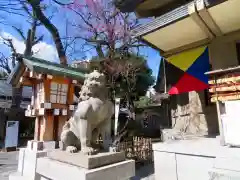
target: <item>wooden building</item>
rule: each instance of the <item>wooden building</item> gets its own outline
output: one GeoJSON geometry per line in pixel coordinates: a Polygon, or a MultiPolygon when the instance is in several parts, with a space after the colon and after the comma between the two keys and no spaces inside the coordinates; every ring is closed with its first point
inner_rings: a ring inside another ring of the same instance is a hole
{"type": "Polygon", "coordinates": [[[70,117],[74,109],[74,88],[81,85],[84,81],[85,73],[87,73],[86,69],[75,68],[58,64],[40,59],[32,57],[24,57],[19,54],[18,60],[18,64],[11,74],[9,78],[9,83],[16,87],[23,86],[28,86],[32,87],[32,94],[31,103],[25,112],[25,116],[36,117],[34,139],[41,141],[58,141],[60,137],[61,131],[64,124],[70,117]]]}

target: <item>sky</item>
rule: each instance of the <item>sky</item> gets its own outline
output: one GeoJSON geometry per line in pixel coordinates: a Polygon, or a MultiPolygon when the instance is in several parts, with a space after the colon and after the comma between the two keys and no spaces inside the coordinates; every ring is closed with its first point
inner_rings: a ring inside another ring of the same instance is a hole
{"type": "MultiPolygon", "coordinates": [[[[1,14],[0,12],[0,17],[4,17],[4,23],[0,23],[0,50],[6,57],[10,55],[10,49],[3,43],[3,39],[1,37],[7,38],[11,38],[16,49],[18,53],[23,53],[25,46],[23,39],[19,35],[12,27],[12,25],[19,28],[23,30],[25,35],[27,33],[26,31],[30,25],[27,21],[27,19],[14,14],[5,14],[7,13],[1,14]]],[[[34,55],[36,57],[51,61],[58,62],[58,58],[56,50],[50,34],[43,26],[37,27],[37,35],[44,35],[44,39],[33,47],[34,55]]],[[[151,48],[141,48],[141,55],[144,55],[146,58],[149,66],[153,72],[153,76],[157,77],[160,61],[159,52],[151,48]]],[[[68,15],[67,11],[59,13],[59,11],[55,12],[55,9],[50,9],[51,13],[54,12],[54,16],[51,20],[55,26],[59,29],[61,35],[65,35],[66,31],[65,23],[63,23],[63,19],[68,15]]],[[[75,54],[70,60],[81,59],[84,57],[91,58],[93,52],[87,52],[83,54],[75,54]]]]}

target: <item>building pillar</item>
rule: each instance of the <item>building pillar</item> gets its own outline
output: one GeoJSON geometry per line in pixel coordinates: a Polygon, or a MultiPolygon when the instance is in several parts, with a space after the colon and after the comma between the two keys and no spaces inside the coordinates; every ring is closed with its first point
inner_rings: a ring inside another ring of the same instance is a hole
{"type": "Polygon", "coordinates": [[[40,136],[39,140],[42,141],[53,141],[53,130],[54,126],[53,128],[54,123],[53,120],[54,122],[53,116],[49,115],[44,115],[46,116],[43,116],[39,119],[41,119],[40,122],[40,136]]]}
{"type": "Polygon", "coordinates": [[[221,102],[219,101],[216,102],[217,109],[218,123],[219,127],[220,141],[220,145],[225,146],[226,145],[224,136],[224,132],[223,127],[221,115],[221,102]]]}
{"type": "Polygon", "coordinates": [[[36,117],[35,119],[35,123],[34,136],[34,140],[38,141],[39,139],[39,135],[40,131],[39,133],[40,129],[40,122],[39,117],[36,117]]]}

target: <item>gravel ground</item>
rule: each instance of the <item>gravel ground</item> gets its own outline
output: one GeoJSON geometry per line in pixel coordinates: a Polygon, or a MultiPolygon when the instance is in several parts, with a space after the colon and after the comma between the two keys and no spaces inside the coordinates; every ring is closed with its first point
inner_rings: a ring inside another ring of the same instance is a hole
{"type": "MultiPolygon", "coordinates": [[[[9,153],[0,152],[0,180],[8,180],[8,176],[13,172],[16,172],[17,168],[17,162],[18,152],[7,152],[9,153]]],[[[131,179],[132,180],[155,180],[154,177],[154,171],[153,164],[148,164],[150,165],[140,166],[136,166],[136,176],[131,179]]]]}

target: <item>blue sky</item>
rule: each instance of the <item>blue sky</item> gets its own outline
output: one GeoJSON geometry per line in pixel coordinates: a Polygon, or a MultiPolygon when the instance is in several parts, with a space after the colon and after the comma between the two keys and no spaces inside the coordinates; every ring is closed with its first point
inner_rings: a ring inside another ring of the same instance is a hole
{"type": "MultiPolygon", "coordinates": [[[[18,33],[10,26],[13,25],[21,29],[25,30],[24,34],[30,25],[27,21],[27,19],[13,14],[4,14],[5,18],[5,23],[3,24],[0,23],[0,30],[1,36],[9,36],[13,39],[15,40],[15,45],[17,46],[17,50],[21,52],[24,48],[24,45],[22,40],[18,33]]],[[[40,55],[41,58],[48,59],[48,58],[52,59],[57,60],[56,51],[51,36],[47,30],[42,26],[40,26],[37,30],[37,34],[40,35],[44,35],[44,42],[41,42],[38,46],[39,51],[37,51],[40,55]]],[[[153,70],[153,74],[155,77],[157,76],[159,67],[160,59],[159,53],[155,50],[151,48],[144,48],[142,49],[141,50],[141,54],[145,56],[147,60],[149,67],[153,70]]],[[[59,30],[61,35],[64,36],[65,34],[65,24],[63,21],[67,15],[68,12],[65,9],[66,13],[60,13],[56,11],[55,14],[51,20],[54,24],[59,30]]],[[[9,48],[4,45],[1,42],[0,45],[1,52],[3,52],[6,56],[10,54],[9,48]]],[[[75,55],[71,58],[76,59],[80,59],[84,56],[91,56],[92,52],[88,53],[86,54],[81,54],[75,55]]],[[[53,10],[54,9],[51,9],[51,14],[53,10]]]]}

